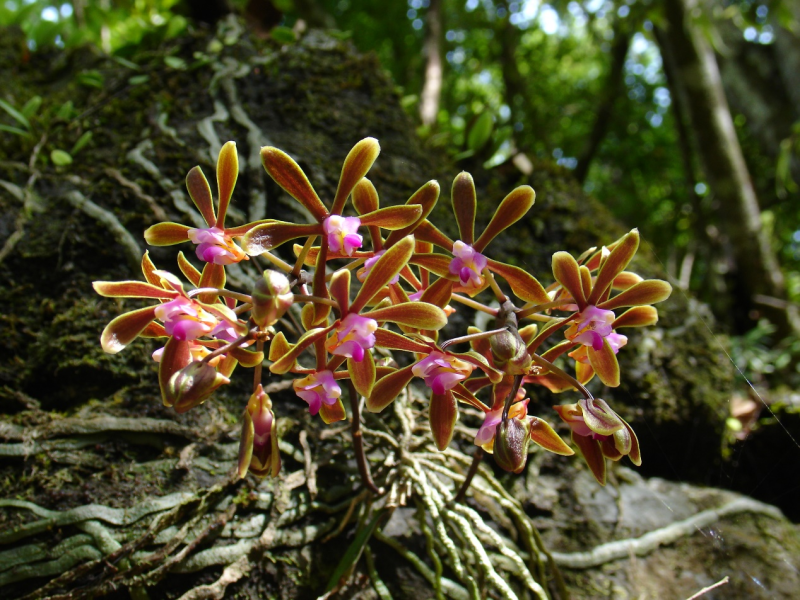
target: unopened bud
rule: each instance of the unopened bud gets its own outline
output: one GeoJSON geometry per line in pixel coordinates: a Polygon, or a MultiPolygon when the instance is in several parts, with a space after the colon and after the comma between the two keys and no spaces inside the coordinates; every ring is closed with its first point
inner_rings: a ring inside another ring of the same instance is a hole
{"type": "Polygon", "coordinates": [[[251,395],[243,417],[243,423],[240,443],[238,467],[239,477],[244,478],[248,471],[260,478],[268,475],[275,477],[279,472],[282,465],[278,448],[277,421],[272,410],[272,402],[259,383],[257,390],[251,395]]]}
{"type": "Polygon", "coordinates": [[[195,361],[175,373],[168,382],[165,395],[168,405],[173,406],[178,413],[183,413],[202,403],[219,387],[230,382],[228,378],[218,373],[216,369],[204,361],[195,361]]]}
{"type": "Polygon", "coordinates": [[[512,375],[520,375],[525,374],[529,371],[531,364],[531,358],[527,351],[527,347],[519,335],[516,330],[511,330],[508,329],[491,337],[490,342],[495,366],[507,374],[512,375]]]}
{"type": "Polygon", "coordinates": [[[504,470],[518,474],[523,470],[526,464],[528,447],[530,439],[530,425],[527,419],[508,418],[505,422],[501,421],[497,426],[496,431],[494,449],[495,462],[504,470]]]}
{"type": "Polygon", "coordinates": [[[254,286],[251,294],[253,307],[251,311],[252,320],[261,328],[273,325],[281,318],[293,303],[294,299],[288,278],[283,273],[273,270],[266,270],[254,286]]]}

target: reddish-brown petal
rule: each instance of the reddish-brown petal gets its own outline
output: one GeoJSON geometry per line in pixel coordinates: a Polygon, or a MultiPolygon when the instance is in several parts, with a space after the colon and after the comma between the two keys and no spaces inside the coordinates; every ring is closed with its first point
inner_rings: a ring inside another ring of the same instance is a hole
{"type": "Polygon", "coordinates": [[[586,349],[591,365],[597,375],[604,384],[610,387],[618,387],[620,384],[620,370],[616,355],[605,338],[603,341],[603,348],[597,351],[590,347],[586,349]]]}
{"type": "Polygon", "coordinates": [[[351,149],[344,162],[337,190],[331,211],[332,214],[341,214],[346,200],[356,185],[367,173],[380,153],[380,145],[376,139],[369,137],[360,141],[351,149]]]}
{"type": "Polygon", "coordinates": [[[247,350],[241,347],[236,347],[226,351],[234,358],[245,368],[251,368],[263,362],[264,358],[264,353],[262,352],[247,350]]]}
{"type": "Polygon", "coordinates": [[[371,352],[366,352],[362,361],[358,362],[349,357],[347,361],[347,368],[356,390],[361,396],[369,397],[372,391],[376,376],[376,370],[374,361],[371,352]]]}
{"type": "Polygon", "coordinates": [[[271,340],[268,353],[268,359],[273,362],[274,362],[286,354],[291,350],[291,346],[285,337],[284,333],[281,331],[271,340]]]}
{"type": "Polygon", "coordinates": [[[167,246],[189,241],[188,232],[190,227],[178,223],[170,222],[162,222],[154,225],[145,230],[144,235],[146,241],[149,245],[156,246],[167,246]]]}
{"type": "Polygon", "coordinates": [[[194,286],[199,287],[201,276],[201,272],[194,267],[186,258],[182,252],[179,252],[177,258],[178,266],[182,273],[194,286]]]}
{"type": "Polygon", "coordinates": [[[190,364],[193,360],[190,350],[190,343],[187,341],[180,341],[170,337],[165,345],[159,366],[158,378],[162,396],[162,400],[165,406],[172,406],[166,395],[167,386],[170,379],[176,372],[190,364]]]}
{"type": "Polygon", "coordinates": [[[484,412],[488,411],[490,409],[484,403],[475,396],[471,390],[466,387],[463,383],[459,383],[451,390],[456,399],[466,403],[475,408],[484,412]]]}
{"type": "Polygon", "coordinates": [[[428,330],[439,330],[447,324],[447,316],[441,308],[424,302],[408,302],[374,310],[363,314],[363,316],[368,317],[380,322],[388,321],[409,327],[428,330]]]}
{"type": "Polygon", "coordinates": [[[152,284],[139,281],[127,281],[111,282],[97,281],[93,283],[93,287],[98,294],[105,297],[126,298],[174,299],[178,293],[171,290],[166,290],[161,287],[152,284]]]}
{"type": "Polygon", "coordinates": [[[535,201],[535,191],[529,186],[520,186],[507,195],[498,207],[489,224],[473,246],[476,251],[482,252],[491,241],[500,233],[522,218],[533,205],[535,201]]]}
{"type": "Polygon", "coordinates": [[[572,456],[574,452],[553,429],[545,420],[533,416],[530,423],[530,435],[533,442],[545,449],[556,454],[567,456],[572,456]]]}
{"type": "Polygon", "coordinates": [[[429,346],[411,339],[387,329],[380,328],[375,331],[376,341],[375,346],[395,350],[419,353],[427,353],[432,350],[429,346]]]}
{"type": "Polygon", "coordinates": [[[458,418],[458,404],[452,392],[448,391],[443,394],[433,394],[430,401],[429,414],[429,421],[433,437],[437,447],[441,451],[445,450],[452,439],[456,422],[458,418]]]}
{"type": "Polygon", "coordinates": [[[631,448],[628,454],[629,459],[637,466],[641,466],[642,461],[641,459],[640,448],[637,436],[635,432],[626,421],[622,420],[631,437],[631,448]]]}
{"type": "Polygon", "coordinates": [[[378,292],[384,288],[394,276],[396,276],[409,261],[414,250],[414,240],[413,236],[409,236],[387,249],[374,265],[351,305],[351,312],[360,312],[378,292]]]}
{"type": "Polygon", "coordinates": [[[340,398],[336,403],[329,405],[323,403],[321,404],[319,414],[325,424],[329,424],[346,419],[346,412],[340,398]]]}
{"type": "Polygon", "coordinates": [[[577,435],[572,433],[571,438],[573,442],[579,449],[586,463],[589,467],[593,475],[600,485],[605,485],[606,479],[606,465],[605,458],[602,453],[599,442],[589,437],[577,435]]]}
{"type": "Polygon", "coordinates": [[[668,282],[660,280],[645,280],[638,283],[617,295],[598,305],[599,309],[614,310],[621,307],[647,305],[664,301],[671,295],[672,287],[668,282]]]}
{"type": "Polygon", "coordinates": [[[445,308],[451,300],[453,287],[453,282],[445,278],[439,278],[425,290],[420,298],[421,301],[438,306],[441,308],[445,308]]]}
{"type": "Polygon", "coordinates": [[[581,284],[584,296],[588,298],[591,293],[592,287],[592,278],[591,273],[588,268],[584,266],[580,266],[579,268],[581,280],[581,284]]]}
{"type": "Polygon", "coordinates": [[[211,190],[208,182],[204,174],[199,166],[196,166],[188,172],[186,179],[186,184],[190,197],[201,214],[209,227],[215,226],[216,220],[211,190]]]}
{"type": "Polygon", "coordinates": [[[587,306],[587,304],[583,291],[579,266],[576,260],[567,252],[559,251],[554,254],[552,260],[552,266],[554,277],[572,297],[581,311],[587,306]]]}
{"type": "Polygon", "coordinates": [[[526,302],[532,302],[536,304],[544,304],[550,302],[550,298],[544,288],[537,279],[519,267],[509,265],[489,259],[488,264],[490,270],[505,279],[517,297],[526,302]]]}
{"type": "Polygon", "coordinates": [[[351,271],[347,269],[340,269],[334,273],[331,279],[329,289],[332,297],[339,305],[339,309],[342,315],[346,314],[349,310],[349,301],[351,278],[351,271]]]}
{"type": "Polygon", "coordinates": [[[297,224],[277,221],[256,226],[245,234],[242,239],[243,248],[248,255],[255,256],[279,246],[288,241],[301,237],[313,235],[319,235],[323,233],[322,226],[318,224],[297,224]]]}
{"type": "Polygon", "coordinates": [[[452,259],[446,255],[435,253],[427,254],[414,254],[409,263],[417,265],[441,277],[445,278],[456,277],[450,274],[449,267],[452,259]]]}
{"type": "Polygon", "coordinates": [[[568,340],[565,340],[548,349],[544,354],[540,355],[547,360],[551,362],[555,361],[557,358],[570,350],[575,347],[576,344],[568,340]]]}
{"type": "Polygon", "coordinates": [[[104,329],[101,336],[101,345],[104,351],[110,354],[115,354],[119,352],[135,339],[148,327],[155,317],[155,306],[151,306],[122,314],[111,321],[104,329]]]}
{"type": "Polygon", "coordinates": [[[621,459],[623,455],[615,445],[614,441],[614,437],[608,437],[600,440],[601,451],[604,457],[612,460],[617,461],[621,459]]]}
{"type": "MultiPolygon", "coordinates": [[[[199,284],[201,288],[209,287],[221,289],[224,288],[226,281],[225,266],[212,263],[205,263],[199,284]]],[[[212,292],[199,294],[198,299],[204,303],[213,303],[217,300],[218,295],[212,292]]]]}
{"type": "Polygon", "coordinates": [[[462,172],[454,179],[451,193],[454,212],[459,229],[460,238],[465,244],[472,245],[474,242],[474,225],[476,210],[476,192],[472,176],[466,172],[462,172]]]}
{"type": "Polygon", "coordinates": [[[324,328],[312,329],[306,332],[290,350],[273,363],[270,367],[270,371],[277,374],[284,374],[289,371],[300,354],[317,340],[325,336],[336,325],[334,324],[324,328]]]}
{"type": "MultiPolygon", "coordinates": [[[[386,241],[386,246],[390,246],[411,233],[415,232],[418,226],[424,223],[427,217],[433,209],[439,197],[440,188],[437,181],[433,180],[426,183],[413,194],[406,203],[406,205],[420,205],[422,208],[422,213],[415,223],[399,230],[392,231],[389,235],[386,241]]],[[[448,249],[452,248],[452,241],[451,241],[448,249]]]]}
{"type": "Polygon", "coordinates": [[[362,215],[360,218],[362,226],[376,226],[390,230],[395,230],[403,228],[417,221],[422,213],[422,207],[418,205],[401,205],[399,206],[387,207],[362,215]]]}
{"type": "Polygon", "coordinates": [[[367,410],[374,413],[380,412],[394,401],[394,400],[408,385],[411,380],[414,376],[412,372],[413,364],[393,372],[376,381],[366,402],[367,410]]]}
{"type": "Polygon", "coordinates": [[[166,333],[165,328],[161,325],[155,322],[150,322],[140,334],[140,337],[151,338],[157,338],[168,337],[166,333]]]}
{"type": "Polygon", "coordinates": [[[149,256],[149,251],[145,251],[142,257],[141,268],[144,276],[147,282],[160,287],[161,278],[156,273],[157,269],[149,256]]]}
{"type": "Polygon", "coordinates": [[[305,207],[320,224],[329,214],[327,209],[314,190],[301,168],[288,154],[274,147],[262,147],[261,152],[262,163],[270,176],[288,193],[305,207]]]}
{"type": "Polygon", "coordinates": [[[379,197],[377,191],[372,183],[368,178],[364,177],[358,182],[353,190],[352,195],[353,204],[356,210],[361,216],[378,210],[379,206],[379,197]]]}
{"type": "Polygon", "coordinates": [[[238,177],[239,170],[238,155],[235,142],[229,141],[223,145],[219,153],[217,163],[217,176],[219,199],[219,206],[216,226],[223,229],[228,206],[238,177]]]}
{"type": "Polygon", "coordinates": [[[558,329],[564,326],[567,322],[565,319],[560,321],[551,321],[545,325],[542,329],[527,346],[528,353],[533,353],[538,349],[542,342],[554,333],[558,329]]]}
{"type": "Polygon", "coordinates": [[[610,253],[605,261],[602,265],[599,270],[593,286],[591,295],[587,299],[588,304],[592,305],[596,305],[613,282],[616,277],[625,269],[637,251],[639,243],[639,237],[638,230],[634,229],[625,236],[622,239],[610,253]]]}
{"type": "Polygon", "coordinates": [[[576,374],[576,378],[582,385],[586,385],[595,375],[594,370],[590,364],[580,362],[576,362],[575,366],[576,374]]]}
{"type": "Polygon", "coordinates": [[[651,306],[636,306],[631,308],[621,315],[613,322],[612,326],[613,330],[622,327],[638,327],[654,325],[658,322],[658,313],[656,308],[651,306]]]}
{"type": "Polygon", "coordinates": [[[257,226],[273,222],[276,220],[273,219],[264,219],[248,223],[235,227],[229,228],[225,228],[225,233],[232,238],[241,237],[257,226]]]}
{"type": "Polygon", "coordinates": [[[414,235],[418,241],[428,242],[450,251],[453,249],[454,242],[431,223],[429,221],[425,220],[416,227],[414,231],[414,235]]]}
{"type": "Polygon", "coordinates": [[[638,274],[628,271],[623,271],[615,278],[612,285],[613,289],[625,290],[638,283],[644,280],[638,274]]]}
{"type": "Polygon", "coordinates": [[[475,351],[468,351],[468,352],[455,354],[459,358],[476,366],[485,372],[493,384],[494,383],[499,383],[503,378],[503,373],[492,366],[483,354],[475,351]]]}

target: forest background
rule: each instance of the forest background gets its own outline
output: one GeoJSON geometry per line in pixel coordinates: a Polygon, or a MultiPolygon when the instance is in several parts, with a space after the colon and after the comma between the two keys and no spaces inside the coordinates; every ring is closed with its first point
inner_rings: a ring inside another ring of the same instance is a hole
{"type": "MultiPolygon", "coordinates": [[[[430,145],[461,160],[493,168],[509,161],[530,169],[528,156],[551,160],[571,172],[587,192],[600,199],[627,227],[638,227],[675,286],[707,303],[730,340],[733,361],[767,398],[773,389],[785,393],[800,381],[800,326],[796,308],[800,298],[800,158],[800,6],[790,1],[695,2],[691,0],[588,0],[584,1],[414,0],[374,3],[370,0],[243,0],[200,2],[171,0],[93,1],[7,0],[0,5],[0,23],[21,25],[32,50],[93,44],[122,60],[143,48],[154,47],[198,24],[212,24],[229,11],[241,12],[261,35],[290,41],[304,27],[325,27],[353,40],[359,50],[375,52],[398,86],[406,109],[418,119],[420,136],[430,145]]],[[[1,125],[7,133],[21,128],[5,103],[1,125]]],[[[31,111],[35,106],[10,108],[31,111]]]]}

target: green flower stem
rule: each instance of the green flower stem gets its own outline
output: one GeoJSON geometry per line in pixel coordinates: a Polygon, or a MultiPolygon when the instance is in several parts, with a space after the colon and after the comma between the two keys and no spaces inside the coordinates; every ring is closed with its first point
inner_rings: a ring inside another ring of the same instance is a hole
{"type": "MultiPolygon", "coordinates": [[[[354,270],[362,265],[366,262],[366,258],[359,258],[354,260],[343,267],[345,269],[350,270],[354,270]]],[[[326,281],[329,282],[332,278],[334,273],[333,272],[326,275],[326,281]]]]}
{"type": "Polygon", "coordinates": [[[252,308],[252,304],[250,303],[245,303],[236,307],[233,311],[236,315],[241,315],[251,310],[252,308]]]}
{"type": "Polygon", "coordinates": [[[294,300],[297,302],[311,302],[316,303],[323,304],[334,307],[338,309],[338,303],[334,300],[322,297],[310,295],[298,294],[294,294],[294,300]]]}
{"type": "MultiPolygon", "coordinates": [[[[259,385],[262,381],[263,360],[255,366],[254,370],[253,393],[255,393],[259,385]]],[[[260,336],[256,343],[256,348],[257,352],[263,352],[264,345],[264,341],[260,336]]]]}
{"type": "Polygon", "coordinates": [[[244,303],[251,303],[252,299],[250,295],[236,292],[228,290],[211,287],[207,287],[203,288],[197,288],[188,292],[187,294],[190,298],[203,293],[213,293],[217,295],[233,298],[244,303]]]}
{"type": "Polygon", "coordinates": [[[352,427],[351,427],[354,449],[358,467],[362,482],[366,488],[377,495],[382,495],[384,491],[376,486],[372,479],[369,467],[364,450],[362,432],[360,426],[360,415],[359,398],[352,380],[346,379],[352,412],[352,427]]]}
{"type": "Polygon", "coordinates": [[[483,269],[483,274],[486,278],[496,297],[498,301],[501,305],[506,302],[508,298],[502,291],[496,281],[491,271],[487,268],[483,269]]]}
{"type": "Polygon", "coordinates": [[[238,339],[212,352],[203,358],[202,361],[207,363],[214,358],[223,354],[234,348],[238,347],[255,338],[258,330],[254,328],[246,334],[238,339]]]}
{"type": "Polygon", "coordinates": [[[455,503],[460,503],[464,501],[467,492],[474,477],[477,472],[484,453],[483,447],[478,446],[474,452],[472,461],[464,481],[463,482],[453,501],[455,503]]]}
{"type": "Polygon", "coordinates": [[[515,375],[514,378],[511,390],[506,398],[502,415],[502,422],[506,423],[508,419],[508,414],[511,406],[523,381],[524,376],[520,374],[521,375],[515,375]]]}
{"type": "Polygon", "coordinates": [[[443,350],[452,345],[475,341],[493,336],[499,333],[506,331],[505,327],[497,329],[477,333],[450,339],[441,344],[440,348],[443,350]]]}
{"type": "Polygon", "coordinates": [[[555,301],[524,308],[517,313],[518,319],[529,317],[536,313],[565,305],[574,302],[565,300],[555,301]]]}
{"type": "Polygon", "coordinates": [[[471,308],[481,311],[496,317],[498,312],[497,309],[489,307],[474,300],[468,297],[457,294],[452,294],[451,299],[471,308]]]}
{"type": "Polygon", "coordinates": [[[267,251],[266,251],[258,256],[265,258],[282,271],[286,273],[290,273],[293,271],[293,267],[278,257],[274,255],[267,251]]]}
{"type": "Polygon", "coordinates": [[[530,354],[530,356],[535,363],[546,368],[553,373],[572,384],[587,400],[592,400],[593,396],[579,381],[549,361],[534,353],[530,354]]]}
{"type": "Polygon", "coordinates": [[[313,244],[317,237],[316,235],[312,235],[308,237],[308,238],[301,251],[291,272],[294,277],[298,278],[301,270],[304,264],[306,258],[313,244]]]}

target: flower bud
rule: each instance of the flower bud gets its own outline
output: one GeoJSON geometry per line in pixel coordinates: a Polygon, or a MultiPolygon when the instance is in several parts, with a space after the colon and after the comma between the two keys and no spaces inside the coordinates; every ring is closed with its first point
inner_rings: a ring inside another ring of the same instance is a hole
{"type": "Polygon", "coordinates": [[[494,447],[494,455],[496,463],[504,470],[518,474],[523,470],[526,464],[528,447],[530,439],[530,425],[527,419],[508,418],[505,422],[501,421],[497,426],[494,447]]]}
{"type": "Polygon", "coordinates": [[[491,337],[490,342],[495,366],[500,370],[509,375],[517,375],[526,374],[530,369],[532,360],[527,351],[527,347],[519,335],[516,330],[508,329],[491,337]]]}
{"type": "Polygon", "coordinates": [[[165,394],[165,401],[168,406],[173,406],[178,413],[183,413],[202,403],[219,387],[230,382],[228,378],[218,373],[216,369],[207,363],[200,361],[195,361],[173,374],[166,387],[165,394]]]}
{"type": "Polygon", "coordinates": [[[293,303],[294,299],[288,278],[283,273],[273,270],[266,270],[254,286],[251,294],[253,306],[251,310],[253,321],[261,328],[273,325],[281,318],[293,303]]]}
{"type": "Polygon", "coordinates": [[[251,395],[243,417],[243,424],[240,442],[238,466],[239,477],[244,478],[248,471],[259,478],[269,475],[273,477],[277,476],[281,467],[281,460],[278,448],[277,421],[272,410],[272,402],[259,383],[257,390],[251,395]]]}

